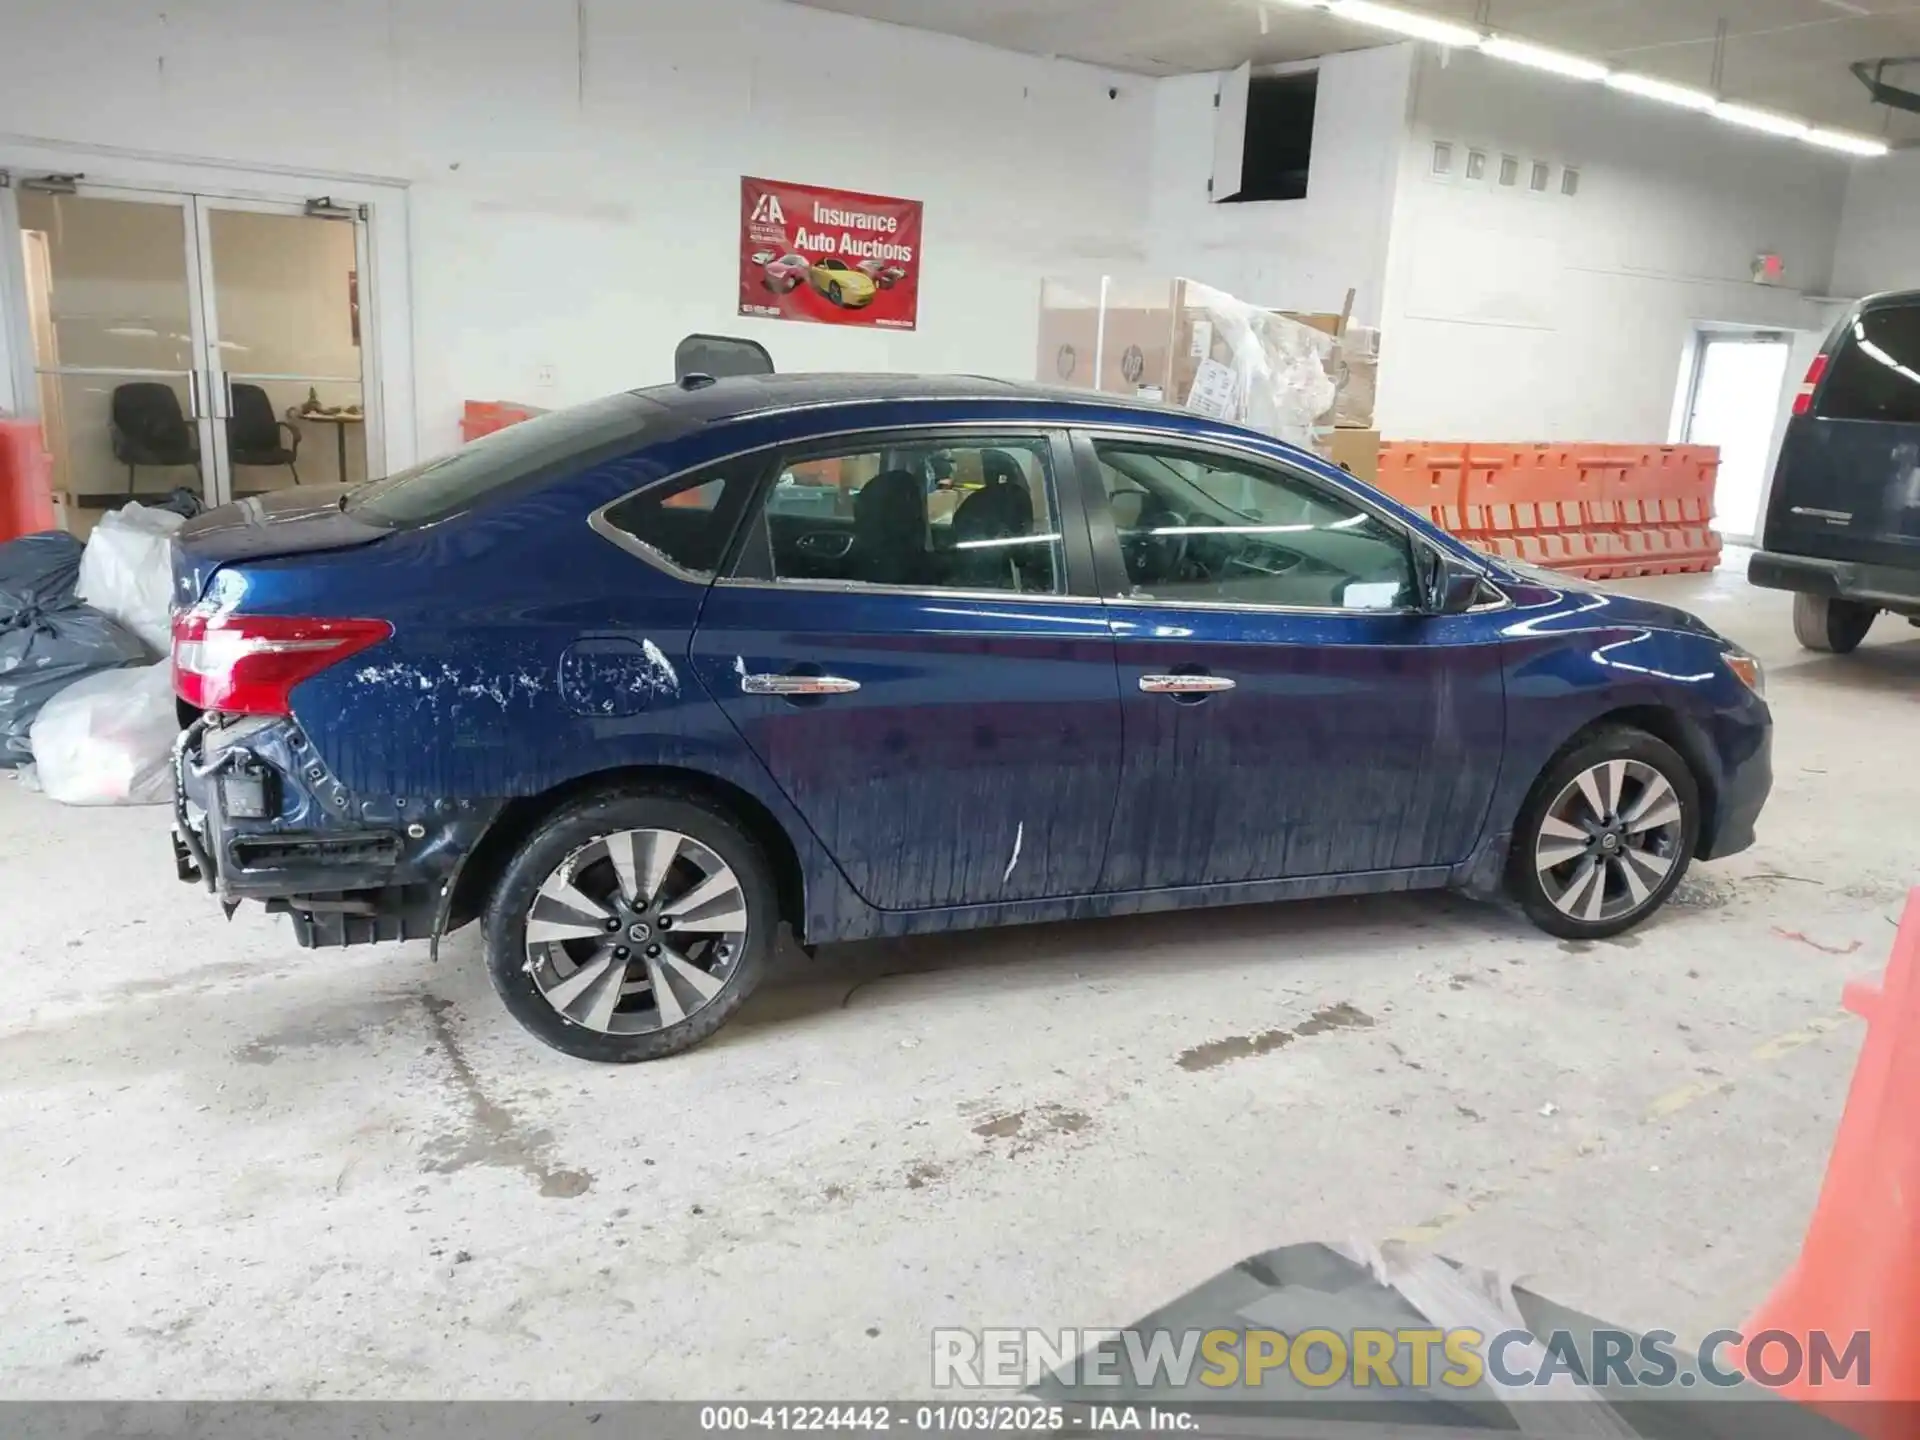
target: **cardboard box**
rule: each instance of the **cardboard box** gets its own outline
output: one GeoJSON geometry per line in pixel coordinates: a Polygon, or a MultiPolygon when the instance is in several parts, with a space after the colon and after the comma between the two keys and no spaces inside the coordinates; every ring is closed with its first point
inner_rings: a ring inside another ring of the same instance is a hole
{"type": "Polygon", "coordinates": [[[1380,470],[1381,434],[1377,429],[1337,428],[1329,432],[1322,444],[1323,455],[1333,464],[1347,471],[1368,484],[1377,484],[1380,470]]]}
{"type": "Polygon", "coordinates": [[[1276,313],[1329,335],[1340,338],[1345,317],[1339,314],[1281,311],[1276,313]]]}

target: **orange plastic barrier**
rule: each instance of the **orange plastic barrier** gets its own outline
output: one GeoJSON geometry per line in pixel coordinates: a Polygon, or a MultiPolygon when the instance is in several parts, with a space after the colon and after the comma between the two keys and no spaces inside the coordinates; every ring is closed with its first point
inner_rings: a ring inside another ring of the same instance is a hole
{"type": "Polygon", "coordinates": [[[1375,483],[1378,489],[1452,533],[1462,533],[1463,483],[1468,459],[1467,446],[1456,444],[1395,443],[1382,446],[1379,477],[1375,483]]]}
{"type": "Polygon", "coordinates": [[[1817,1340],[1842,1356],[1855,1333],[1869,1334],[1870,1382],[1862,1386],[1860,1375],[1816,1383],[1808,1365],[1784,1393],[1817,1409],[1835,1404],[1834,1419],[1876,1440],[1912,1440],[1915,1402],[1920,1402],[1920,1117],[1913,1102],[1920,1093],[1920,888],[1911,891],[1881,985],[1858,981],[1845,987],[1846,1007],[1867,1019],[1868,1028],[1815,1211],[1799,1259],[1744,1329],[1750,1339],[1775,1330],[1791,1335],[1809,1356],[1817,1340]]]}
{"type": "Polygon", "coordinates": [[[463,442],[468,442],[544,413],[537,408],[510,402],[468,400],[465,404],[461,426],[463,442]]]}
{"type": "Polygon", "coordinates": [[[23,420],[0,419],[0,541],[56,527],[51,492],[51,461],[44,448],[39,425],[23,420]]]}
{"type": "Polygon", "coordinates": [[[1389,442],[1382,449],[1379,488],[1487,552],[1598,578],[1713,570],[1718,564],[1722,543],[1710,526],[1719,452],[1710,447],[1659,447],[1600,445],[1389,442]]]}

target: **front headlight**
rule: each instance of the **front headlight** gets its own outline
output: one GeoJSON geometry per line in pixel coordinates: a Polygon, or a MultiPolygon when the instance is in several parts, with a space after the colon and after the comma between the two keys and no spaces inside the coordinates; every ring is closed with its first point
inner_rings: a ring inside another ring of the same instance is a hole
{"type": "Polygon", "coordinates": [[[1764,700],[1766,696],[1766,685],[1764,668],[1757,659],[1743,650],[1731,649],[1723,652],[1722,658],[1728,669],[1758,697],[1764,700]]]}

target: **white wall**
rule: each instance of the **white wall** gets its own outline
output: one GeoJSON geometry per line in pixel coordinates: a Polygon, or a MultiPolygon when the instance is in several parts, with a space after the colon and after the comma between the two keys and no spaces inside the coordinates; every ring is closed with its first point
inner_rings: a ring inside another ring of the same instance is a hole
{"type": "Polygon", "coordinates": [[[1392,223],[1383,335],[1379,424],[1391,438],[1416,439],[1655,441],[1666,439],[1681,360],[1696,325],[1713,322],[1802,330],[1821,328],[1823,312],[1800,296],[1828,288],[1849,162],[1792,143],[1743,132],[1699,116],[1469,55],[1425,53],[1417,70],[1413,116],[1392,223]],[[1500,153],[1556,163],[1549,196],[1427,178],[1434,139],[1488,148],[1496,171],[1500,153]],[[1751,261],[1764,250],[1785,256],[1787,287],[1768,289],[1750,281],[1751,261]],[[1577,198],[1558,194],[1562,163],[1582,173],[1577,198]]]}
{"type": "Polygon", "coordinates": [[[1154,269],[1199,280],[1250,302],[1275,308],[1338,313],[1350,287],[1356,290],[1355,322],[1372,325],[1380,315],[1388,238],[1416,46],[1399,45],[1327,56],[1321,61],[1307,197],[1296,201],[1213,204],[1206,190],[1213,166],[1218,75],[1183,76],[1159,82],[1154,99],[1149,254],[1154,269]]]}
{"type": "Polygon", "coordinates": [[[1885,290],[1920,288],[1920,151],[1906,151],[1855,167],[1848,184],[1833,275],[1834,294],[1854,299],[1885,290]]]}
{"type": "MultiPolygon", "coordinates": [[[[8,83],[0,89],[0,161],[12,135],[408,183],[417,403],[422,450],[451,446],[464,398],[516,398],[552,405],[671,377],[671,347],[695,329],[752,335],[768,345],[781,369],[969,370],[1031,378],[1042,275],[1141,263],[1148,204],[1140,182],[1152,136],[1150,85],[1137,79],[766,0],[587,0],[582,34],[574,0],[339,0],[301,6],[213,0],[161,10],[141,0],[28,0],[7,18],[8,83]],[[899,195],[927,204],[919,332],[908,334],[736,319],[739,178],[743,173],[899,195]]],[[[80,167],[106,179],[110,156],[80,167]]]]}

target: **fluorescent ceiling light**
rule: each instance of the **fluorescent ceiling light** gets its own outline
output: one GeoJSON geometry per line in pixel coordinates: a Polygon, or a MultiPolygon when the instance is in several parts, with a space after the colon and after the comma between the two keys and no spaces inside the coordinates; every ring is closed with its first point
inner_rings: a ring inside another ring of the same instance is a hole
{"type": "Polygon", "coordinates": [[[1631,72],[1615,72],[1606,77],[1608,86],[1623,92],[1689,109],[1705,112],[1713,110],[1719,102],[1714,94],[1631,72]]]}
{"type": "Polygon", "coordinates": [[[1718,118],[1729,123],[1785,138],[1805,138],[1811,129],[1806,122],[1772,112],[1726,102],[1718,102],[1712,112],[1718,118]]]}
{"type": "Polygon", "coordinates": [[[1367,0],[1332,0],[1327,9],[1337,18],[1386,30],[1413,38],[1426,40],[1445,46],[1472,48],[1480,44],[1481,36],[1477,30],[1429,15],[1367,0]]]}
{"type": "Polygon", "coordinates": [[[1886,142],[1875,138],[1844,132],[1819,129],[1813,129],[1804,136],[1807,142],[1816,146],[1856,156],[1878,158],[1890,153],[1890,145],[1886,142]]]}
{"type": "Polygon", "coordinates": [[[1607,66],[1589,59],[1525,42],[1491,35],[1482,41],[1479,48],[1491,57],[1575,79],[1590,81],[1605,80],[1610,73],[1607,66]]]}

